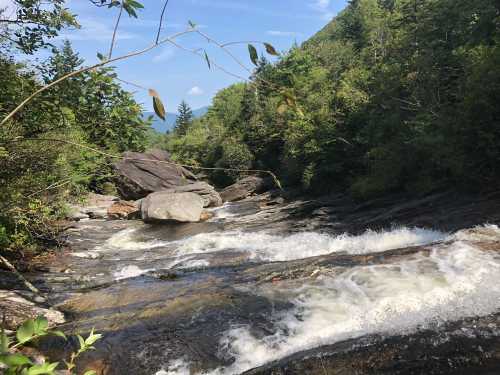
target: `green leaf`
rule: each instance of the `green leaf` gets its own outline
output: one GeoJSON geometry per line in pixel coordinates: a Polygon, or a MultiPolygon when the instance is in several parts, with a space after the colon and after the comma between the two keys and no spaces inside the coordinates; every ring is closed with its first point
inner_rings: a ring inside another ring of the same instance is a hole
{"type": "Polygon", "coordinates": [[[89,370],[87,371],[82,375],[97,375],[97,372],[93,370],[89,370]]]}
{"type": "Polygon", "coordinates": [[[206,51],[204,49],[204,56],[207,63],[209,69],[211,69],[211,64],[210,60],[206,51]]]}
{"type": "Polygon", "coordinates": [[[103,336],[100,334],[94,334],[93,329],[85,341],[85,344],[90,347],[91,346],[103,336]]]}
{"type": "Polygon", "coordinates": [[[256,48],[251,44],[249,44],[248,47],[250,58],[253,64],[257,66],[258,66],[258,54],[256,48]]]}
{"type": "Polygon", "coordinates": [[[54,374],[54,370],[57,368],[58,364],[57,362],[55,363],[48,363],[38,364],[33,366],[28,369],[27,370],[26,374],[29,375],[50,375],[54,374]]]}
{"type": "Polygon", "coordinates": [[[189,20],[188,23],[190,27],[194,29],[195,27],[196,29],[196,25],[193,21],[189,20]]]}
{"type": "Polygon", "coordinates": [[[2,328],[2,332],[0,335],[0,353],[5,353],[8,351],[10,343],[10,339],[9,338],[3,331],[3,329],[2,328]]]}
{"type": "Polygon", "coordinates": [[[31,360],[27,357],[23,355],[16,353],[17,354],[0,355],[0,363],[2,363],[9,367],[20,366],[26,365],[28,364],[32,364],[31,360]]]}
{"type": "Polygon", "coordinates": [[[153,107],[156,114],[164,121],[166,120],[166,113],[165,108],[160,98],[158,93],[154,90],[153,89],[149,89],[149,94],[153,99],[153,107]]]}
{"type": "Polygon", "coordinates": [[[268,54],[275,56],[279,56],[279,54],[276,50],[272,45],[268,43],[264,43],[264,45],[268,54]]]}
{"type": "Polygon", "coordinates": [[[18,329],[16,333],[16,337],[19,343],[23,343],[27,342],[31,339],[34,334],[35,330],[35,326],[34,321],[30,319],[30,320],[25,321],[18,329]]]}
{"type": "Polygon", "coordinates": [[[107,59],[102,53],[98,52],[97,54],[97,58],[102,62],[106,60],[107,59]]]}
{"type": "Polygon", "coordinates": [[[37,335],[44,335],[47,333],[46,331],[48,327],[48,320],[43,316],[39,316],[35,319],[34,324],[34,334],[37,335]]]}
{"type": "Polygon", "coordinates": [[[85,341],[81,335],[76,335],[79,342],[80,348],[81,349],[83,349],[85,346],[85,341]]]}

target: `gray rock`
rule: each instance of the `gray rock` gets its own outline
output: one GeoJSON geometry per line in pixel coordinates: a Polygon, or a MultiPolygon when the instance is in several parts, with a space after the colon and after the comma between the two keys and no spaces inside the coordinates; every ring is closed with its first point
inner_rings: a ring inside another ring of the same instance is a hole
{"type": "Polygon", "coordinates": [[[182,193],[174,193],[162,191],[150,194],[142,201],[141,208],[141,213],[142,219],[146,222],[170,221],[185,222],[196,222],[200,221],[204,203],[203,199],[198,195],[190,192],[182,193]]]}
{"type": "Polygon", "coordinates": [[[60,312],[56,310],[47,308],[43,306],[28,300],[15,291],[4,290],[0,290],[0,311],[3,311],[5,322],[5,328],[12,330],[16,330],[26,319],[33,319],[41,315],[46,317],[51,327],[55,325],[64,323],[65,321],[64,315],[60,312]]]}
{"type": "Polygon", "coordinates": [[[150,193],[169,189],[189,184],[196,181],[196,176],[187,169],[171,164],[170,154],[168,152],[159,150],[155,150],[145,153],[126,152],[123,156],[124,158],[115,164],[115,171],[117,175],[116,184],[118,190],[123,199],[128,200],[135,200],[146,197],[150,193]]]}
{"type": "Polygon", "coordinates": [[[200,195],[203,200],[204,207],[218,207],[222,205],[222,199],[218,192],[212,186],[207,183],[203,182],[197,182],[182,186],[180,186],[171,189],[165,190],[165,192],[176,193],[191,192],[200,195]]]}
{"type": "Polygon", "coordinates": [[[257,194],[262,193],[266,191],[272,187],[272,180],[269,178],[265,178],[254,176],[248,176],[238,181],[234,184],[230,186],[225,188],[220,194],[224,202],[231,202],[241,200],[253,194],[257,194]]]}

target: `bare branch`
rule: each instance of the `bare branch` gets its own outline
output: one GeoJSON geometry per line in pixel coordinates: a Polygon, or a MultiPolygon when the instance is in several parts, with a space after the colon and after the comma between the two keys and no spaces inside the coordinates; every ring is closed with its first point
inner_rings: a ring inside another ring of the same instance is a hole
{"type": "Polygon", "coordinates": [[[101,62],[97,64],[87,67],[78,70],[67,74],[52,82],[42,87],[33,93],[24,100],[1,121],[0,126],[2,126],[8,121],[28,103],[34,98],[43,92],[63,81],[69,78],[77,75],[109,64],[118,61],[141,55],[152,50],[162,44],[172,41],[180,36],[194,32],[194,30],[190,29],[175,34],[161,40],[156,44],[151,45],[141,50],[134,51],[124,55],[101,62]]]}
{"type": "Polygon", "coordinates": [[[164,15],[166,10],[166,8],[169,2],[169,0],[166,0],[163,6],[162,10],[159,24],[158,29],[157,35],[155,41],[156,45],[157,44],[160,38],[162,28],[163,24],[164,15]]]}
{"type": "Polygon", "coordinates": [[[17,138],[7,143],[11,143],[29,141],[48,142],[52,142],[66,144],[89,150],[99,154],[113,159],[124,160],[128,160],[172,165],[177,167],[181,167],[200,170],[223,171],[229,171],[249,173],[262,173],[270,175],[273,179],[278,187],[282,187],[276,175],[272,172],[268,170],[252,169],[223,168],[221,167],[204,167],[161,160],[155,159],[132,158],[111,154],[89,146],[68,140],[53,138],[17,138]]]}
{"type": "Polygon", "coordinates": [[[114,47],[117,33],[118,27],[120,22],[124,7],[125,0],[122,0],[118,16],[113,32],[110,48],[108,56],[108,60],[112,58],[112,54],[114,47]]]}

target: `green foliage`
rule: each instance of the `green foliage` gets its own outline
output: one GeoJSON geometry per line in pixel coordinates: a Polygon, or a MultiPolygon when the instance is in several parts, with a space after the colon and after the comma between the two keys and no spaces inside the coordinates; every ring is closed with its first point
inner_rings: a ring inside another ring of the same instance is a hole
{"type": "Polygon", "coordinates": [[[193,115],[192,110],[188,104],[183,100],[178,107],[178,114],[175,125],[174,130],[178,135],[182,136],[186,134],[193,121],[193,115]]]}
{"type": "Polygon", "coordinates": [[[75,17],[65,6],[66,0],[52,0],[49,2],[44,2],[29,0],[13,0],[12,5],[16,10],[14,18],[11,16],[8,20],[2,18],[7,17],[4,10],[0,8],[0,47],[6,48],[10,44],[24,53],[31,54],[42,48],[52,46],[48,40],[55,38],[62,29],[70,26],[79,27],[75,17]]]}
{"type": "MultiPolygon", "coordinates": [[[[4,332],[3,327],[0,333],[0,365],[4,366],[5,375],[13,375],[17,374],[26,375],[55,375],[59,364],[58,362],[50,362],[34,363],[30,357],[20,352],[22,348],[48,335],[53,335],[58,336],[66,340],[66,337],[63,332],[55,330],[49,330],[47,318],[40,316],[35,319],[31,319],[24,322],[16,331],[15,342],[4,332]]],[[[76,361],[80,355],[90,350],[94,349],[93,344],[103,336],[92,331],[86,339],[77,334],[80,347],[77,352],[71,353],[69,361],[65,361],[66,367],[65,373],[72,375],[76,366],[76,361]]],[[[95,371],[89,370],[83,375],[95,375],[95,371]]]]}
{"type": "MultiPolygon", "coordinates": [[[[256,66],[252,82],[245,85],[235,85],[220,92],[215,98],[208,114],[201,121],[206,127],[204,142],[188,142],[193,148],[190,158],[207,167],[227,165],[235,143],[239,144],[245,158],[241,165],[276,171],[287,184],[301,184],[304,189],[319,192],[335,189],[349,190],[356,196],[362,198],[393,192],[425,193],[448,186],[479,189],[497,185],[500,178],[500,129],[498,125],[500,94],[500,7],[495,0],[401,0],[397,1],[355,0],[335,19],[309,41],[281,56],[276,64],[269,64],[264,58],[258,59],[257,48],[249,46],[250,59],[256,66]]],[[[226,173],[224,184],[235,178],[226,173]]]]}
{"type": "MultiPolygon", "coordinates": [[[[0,144],[2,148],[0,155],[0,239],[5,250],[34,249],[41,244],[54,244],[56,237],[52,222],[63,215],[65,204],[88,190],[102,191],[113,177],[110,163],[114,161],[91,149],[100,149],[112,154],[130,150],[135,151],[144,151],[149,123],[142,118],[142,108],[134,100],[131,94],[121,89],[112,68],[104,68],[78,75],[66,80],[38,97],[26,108],[0,129],[0,144]],[[74,144],[63,143],[68,141],[74,144]]],[[[40,87],[44,83],[49,83],[80,67],[82,60],[72,49],[70,43],[66,41],[61,49],[56,49],[46,62],[37,68],[17,63],[0,53],[0,118],[2,118],[24,98],[40,87]]]]}

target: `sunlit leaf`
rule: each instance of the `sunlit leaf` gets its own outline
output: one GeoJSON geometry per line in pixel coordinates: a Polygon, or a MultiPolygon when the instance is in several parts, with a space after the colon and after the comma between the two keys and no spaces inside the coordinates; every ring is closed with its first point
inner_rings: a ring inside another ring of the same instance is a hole
{"type": "Polygon", "coordinates": [[[34,334],[35,330],[34,320],[28,319],[30,320],[25,321],[18,329],[16,333],[16,337],[19,343],[24,343],[30,340],[34,334]]]}
{"type": "Polygon", "coordinates": [[[23,355],[17,353],[15,354],[0,355],[0,363],[4,364],[9,367],[20,366],[21,366],[32,363],[30,359],[27,357],[23,355]]]}
{"type": "Polygon", "coordinates": [[[86,371],[83,375],[97,375],[97,372],[93,370],[88,370],[90,371],[86,371]]]}
{"type": "Polygon", "coordinates": [[[81,335],[76,335],[79,342],[80,348],[81,349],[83,349],[85,346],[85,341],[81,335]]]}
{"type": "Polygon", "coordinates": [[[166,120],[166,113],[165,108],[160,98],[158,93],[154,90],[153,89],[149,89],[149,94],[153,99],[153,108],[156,114],[164,121],[166,120]]]}
{"type": "Polygon", "coordinates": [[[258,66],[258,54],[256,48],[251,44],[249,44],[248,47],[250,58],[253,64],[257,66],[258,66]]]}
{"type": "Polygon", "coordinates": [[[34,334],[37,335],[42,335],[46,334],[46,331],[48,327],[48,320],[43,316],[38,316],[34,321],[34,334]]]}
{"type": "Polygon", "coordinates": [[[278,106],[277,110],[278,114],[282,114],[281,115],[285,113],[288,109],[288,105],[286,103],[282,103],[278,106]]]}
{"type": "Polygon", "coordinates": [[[264,45],[268,54],[275,56],[279,56],[279,54],[276,50],[272,45],[268,43],[264,43],[264,45]]]}
{"type": "Polygon", "coordinates": [[[52,375],[54,374],[54,370],[58,367],[58,363],[51,363],[45,362],[47,363],[38,364],[33,366],[28,369],[27,368],[26,374],[29,375],[52,375]]]}

